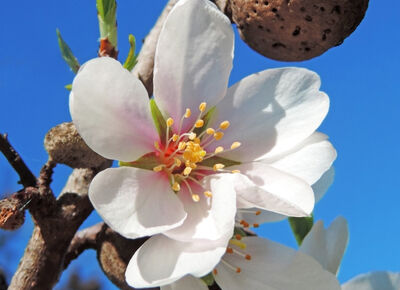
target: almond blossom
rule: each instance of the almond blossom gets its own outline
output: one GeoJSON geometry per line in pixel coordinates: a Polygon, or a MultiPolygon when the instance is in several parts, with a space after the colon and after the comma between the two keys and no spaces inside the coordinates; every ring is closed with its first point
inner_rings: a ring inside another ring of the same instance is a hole
{"type": "Polygon", "coordinates": [[[94,59],[83,65],[74,80],[70,97],[70,110],[73,121],[84,140],[94,151],[107,158],[118,160],[121,167],[104,170],[95,177],[89,189],[89,196],[94,207],[108,225],[127,238],[151,236],[133,256],[126,273],[127,282],[134,287],[146,287],[166,285],[188,274],[200,277],[210,272],[220,260],[233,234],[236,208],[257,208],[289,216],[308,216],[314,207],[314,194],[311,187],[331,166],[337,154],[324,134],[315,132],[327,114],[329,106],[329,97],[319,90],[320,82],[318,75],[306,69],[290,68],[267,70],[247,77],[227,89],[233,58],[233,32],[229,19],[207,0],[181,0],[172,9],[161,31],[156,51],[154,73],[154,98],[150,99],[142,83],[116,60],[106,57],[94,59]]]}

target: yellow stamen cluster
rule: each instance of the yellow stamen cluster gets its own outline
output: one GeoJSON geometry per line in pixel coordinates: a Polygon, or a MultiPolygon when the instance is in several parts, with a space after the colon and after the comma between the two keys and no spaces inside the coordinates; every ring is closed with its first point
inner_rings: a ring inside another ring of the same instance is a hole
{"type": "MultiPolygon", "coordinates": [[[[180,191],[183,184],[187,187],[194,202],[200,201],[200,195],[193,192],[191,184],[196,183],[202,187],[201,179],[212,171],[231,172],[223,169],[225,165],[221,163],[217,163],[212,165],[202,165],[201,162],[223,152],[235,149],[240,146],[240,142],[234,142],[227,150],[220,146],[216,147],[212,153],[205,150],[211,143],[223,139],[224,133],[220,130],[227,130],[230,125],[230,121],[224,121],[220,123],[218,128],[205,128],[199,133],[197,129],[203,128],[205,124],[204,114],[208,105],[204,102],[199,105],[200,113],[189,131],[181,133],[181,129],[184,121],[192,116],[192,110],[187,108],[183,116],[180,121],[179,126],[174,128],[179,128],[178,132],[173,132],[174,119],[170,118],[166,119],[166,139],[162,146],[157,142],[153,143],[155,147],[160,154],[160,160],[162,164],[156,166],[152,169],[156,172],[162,171],[168,174],[171,184],[171,188],[176,192],[180,191]]],[[[208,190],[204,190],[203,197],[212,198],[212,192],[208,190]]],[[[239,172],[235,169],[233,172],[239,172]]]]}

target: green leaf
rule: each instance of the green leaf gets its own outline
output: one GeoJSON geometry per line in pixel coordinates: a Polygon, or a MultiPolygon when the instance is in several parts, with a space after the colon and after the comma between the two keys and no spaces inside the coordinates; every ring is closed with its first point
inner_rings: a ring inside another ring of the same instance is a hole
{"type": "Polygon", "coordinates": [[[129,36],[130,49],[126,60],[123,66],[128,70],[131,71],[136,64],[137,62],[137,57],[135,54],[135,46],[136,48],[135,38],[131,33],[129,36]]]}
{"type": "Polygon", "coordinates": [[[289,217],[289,222],[293,233],[299,246],[301,245],[305,237],[311,229],[313,225],[314,222],[313,215],[309,216],[311,217],[302,217],[298,218],[294,217],[289,217]]]}
{"type": "Polygon", "coordinates": [[[117,5],[115,0],[96,0],[96,4],[98,13],[100,36],[101,39],[107,38],[109,42],[113,45],[116,50],[117,48],[117,32],[116,11],[117,5]]]}
{"type": "Polygon", "coordinates": [[[208,167],[213,167],[214,164],[220,163],[225,165],[225,167],[228,167],[241,164],[241,162],[236,161],[232,160],[217,156],[214,156],[204,160],[197,165],[200,165],[208,167]]]}
{"type": "Polygon", "coordinates": [[[213,277],[212,273],[210,273],[207,275],[200,278],[204,281],[202,282],[205,282],[207,286],[212,286],[214,283],[214,275],[213,277]]]}
{"type": "Polygon", "coordinates": [[[74,73],[77,73],[80,67],[80,65],[77,59],[72,52],[70,48],[67,44],[63,39],[59,30],[60,29],[56,29],[57,36],[58,40],[58,43],[60,48],[61,54],[63,58],[74,73]]]}
{"type": "Polygon", "coordinates": [[[166,131],[167,127],[166,125],[166,121],[164,117],[158,107],[154,99],[151,99],[150,102],[151,113],[153,118],[154,123],[160,138],[161,142],[163,142],[164,143],[166,139],[166,131]]]}
{"type": "Polygon", "coordinates": [[[204,125],[200,128],[195,128],[193,131],[197,136],[201,134],[204,130],[206,130],[209,123],[212,117],[213,117],[216,110],[216,108],[215,106],[208,110],[207,112],[201,119],[204,121],[204,125]]]}
{"type": "Polygon", "coordinates": [[[64,86],[65,88],[66,89],[70,91],[72,90],[72,84],[69,84],[64,86]]]}
{"type": "Polygon", "coordinates": [[[153,170],[153,168],[160,164],[159,160],[155,152],[151,152],[144,155],[135,161],[131,162],[127,162],[119,161],[119,166],[125,166],[132,167],[149,170],[153,170]]]}

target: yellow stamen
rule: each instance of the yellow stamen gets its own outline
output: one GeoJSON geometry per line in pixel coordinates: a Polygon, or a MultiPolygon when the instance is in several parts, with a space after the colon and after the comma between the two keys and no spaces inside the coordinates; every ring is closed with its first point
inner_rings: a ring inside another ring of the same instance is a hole
{"type": "Polygon", "coordinates": [[[226,166],[224,164],[218,163],[216,164],[214,164],[213,169],[215,171],[217,171],[224,168],[226,166]]]}
{"type": "Polygon", "coordinates": [[[218,146],[215,150],[215,154],[219,154],[219,153],[223,152],[224,148],[222,146],[218,146]]]}
{"type": "Polygon", "coordinates": [[[233,170],[230,172],[235,173],[240,173],[240,170],[233,170]]]}
{"type": "Polygon", "coordinates": [[[166,122],[167,126],[170,127],[173,125],[174,121],[172,118],[168,118],[166,122]]]}
{"type": "Polygon", "coordinates": [[[209,198],[212,197],[212,192],[210,191],[206,191],[205,190],[204,195],[209,198]]]}
{"type": "Polygon", "coordinates": [[[204,125],[204,121],[201,119],[200,119],[196,121],[195,126],[196,128],[200,128],[204,125]]]}
{"type": "Polygon", "coordinates": [[[200,144],[201,142],[200,138],[196,137],[194,140],[194,141],[196,144],[200,144]]]}
{"type": "Polygon", "coordinates": [[[187,108],[185,113],[184,116],[185,118],[189,118],[191,115],[191,110],[188,108],[187,108]]]}
{"type": "Polygon", "coordinates": [[[224,135],[224,133],[222,132],[218,132],[214,133],[214,136],[215,140],[220,140],[224,135]]]}
{"type": "Polygon", "coordinates": [[[184,171],[183,172],[184,175],[187,176],[191,173],[192,169],[191,167],[185,167],[184,171]]]}
{"type": "Polygon", "coordinates": [[[157,165],[159,166],[155,166],[153,169],[154,172],[159,172],[163,169],[164,165],[157,165]]]}
{"type": "Polygon", "coordinates": [[[193,194],[192,196],[192,200],[195,202],[199,202],[200,200],[200,196],[197,194],[193,194]]]}
{"type": "Polygon", "coordinates": [[[219,127],[223,130],[225,130],[230,126],[230,122],[228,121],[223,121],[220,125],[219,127]]]}
{"type": "Polygon", "coordinates": [[[175,143],[178,139],[179,137],[177,134],[173,134],[172,139],[175,143]]]}
{"type": "Polygon", "coordinates": [[[209,135],[213,135],[215,132],[216,131],[212,128],[207,128],[206,133],[209,135]]]}
{"type": "Polygon", "coordinates": [[[196,137],[196,133],[191,132],[189,136],[190,141],[191,140],[194,140],[196,137]]]}
{"type": "Polygon", "coordinates": [[[206,104],[207,106],[206,102],[202,102],[199,106],[199,110],[202,112],[204,112],[206,108],[206,104]]]}
{"type": "Polygon", "coordinates": [[[233,239],[232,238],[229,242],[230,244],[240,247],[242,249],[246,249],[247,245],[243,242],[233,239]]]}
{"type": "Polygon", "coordinates": [[[182,162],[179,158],[175,158],[174,161],[175,165],[179,167],[180,166],[182,162]]]}
{"type": "Polygon", "coordinates": [[[185,149],[186,147],[186,143],[184,142],[179,142],[178,146],[178,150],[180,150],[180,151],[185,149]]]}
{"type": "Polygon", "coordinates": [[[175,191],[179,191],[180,189],[180,184],[176,182],[172,185],[172,189],[175,191]]]}
{"type": "Polygon", "coordinates": [[[231,146],[231,148],[232,150],[237,148],[241,146],[241,143],[236,141],[237,142],[233,142],[231,146]]]}

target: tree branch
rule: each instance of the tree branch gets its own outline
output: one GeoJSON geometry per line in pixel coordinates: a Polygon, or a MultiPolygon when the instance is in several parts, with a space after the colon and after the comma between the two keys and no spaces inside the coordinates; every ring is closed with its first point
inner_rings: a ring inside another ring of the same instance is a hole
{"type": "Polygon", "coordinates": [[[36,178],[30,170],[17,152],[9,142],[6,134],[0,134],[0,150],[17,173],[20,178],[20,182],[24,187],[35,186],[36,184],[36,178]]]}
{"type": "Polygon", "coordinates": [[[64,269],[66,269],[73,260],[79,257],[80,254],[87,249],[96,249],[96,242],[97,236],[102,229],[105,223],[101,222],[83,230],[77,232],[71,242],[65,256],[64,263],[64,269]]]}

